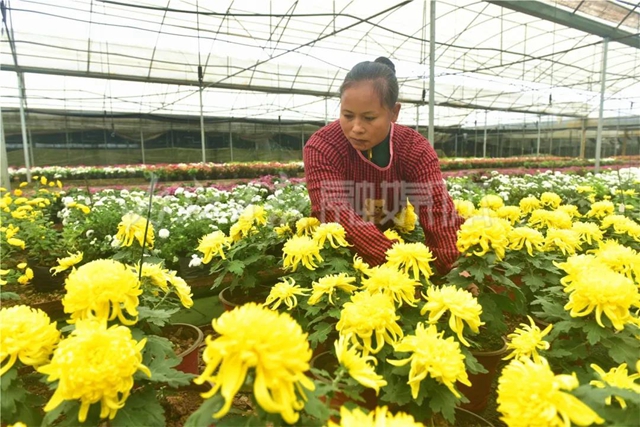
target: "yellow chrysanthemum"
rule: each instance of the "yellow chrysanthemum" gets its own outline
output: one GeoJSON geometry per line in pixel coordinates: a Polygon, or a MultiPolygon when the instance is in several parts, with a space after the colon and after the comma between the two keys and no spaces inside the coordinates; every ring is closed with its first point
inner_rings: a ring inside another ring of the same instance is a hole
{"type": "Polygon", "coordinates": [[[359,292],[351,296],[351,301],[344,304],[336,328],[342,335],[352,335],[352,341],[358,348],[362,348],[364,356],[378,353],[383,347],[385,342],[394,345],[404,334],[397,322],[401,317],[396,313],[394,304],[391,298],[381,293],[371,294],[367,292],[359,292]],[[375,338],[375,344],[372,343],[375,338]]]}
{"type": "Polygon", "coordinates": [[[593,188],[593,187],[587,185],[579,186],[576,186],[576,191],[579,193],[591,193],[595,191],[593,188]]]}
{"type": "Polygon", "coordinates": [[[81,400],[78,420],[84,423],[91,404],[101,402],[100,417],[113,419],[119,409],[124,406],[134,384],[133,375],[139,370],[151,378],[151,372],[142,362],[142,352],[147,338],[137,341],[133,339],[130,329],[116,324],[108,329],[105,321],[91,320],[83,320],[76,323],[76,327],[69,337],[60,342],[49,364],[38,368],[38,371],[49,376],[48,381],[52,382],[58,380],[57,388],[44,409],[46,413],[56,408],[65,400],[81,400]]]}
{"type": "Polygon", "coordinates": [[[296,223],[296,232],[297,236],[311,236],[315,230],[321,223],[317,218],[313,217],[305,217],[300,219],[296,223]]]}
{"type": "Polygon", "coordinates": [[[25,249],[26,245],[24,241],[24,240],[16,238],[8,238],[6,241],[9,245],[18,247],[23,250],[25,249]]]}
{"type": "Polygon", "coordinates": [[[415,306],[415,291],[417,286],[421,286],[419,282],[410,278],[407,272],[400,271],[396,266],[385,264],[368,269],[366,274],[368,277],[362,279],[362,287],[371,294],[382,293],[389,297],[401,307],[404,302],[411,306],[415,306]]]}
{"type": "Polygon", "coordinates": [[[527,227],[516,227],[509,231],[508,235],[509,245],[509,249],[520,251],[525,246],[529,256],[534,256],[534,250],[537,252],[542,251],[544,242],[544,237],[542,233],[537,230],[527,227]]]}
{"type": "Polygon", "coordinates": [[[454,200],[454,205],[458,214],[464,219],[467,219],[475,214],[475,207],[472,201],[464,200],[459,200],[454,200]]]}
{"type": "Polygon", "coordinates": [[[296,321],[287,314],[275,312],[254,303],[250,303],[224,313],[212,322],[213,329],[218,334],[218,338],[207,337],[203,357],[206,367],[203,373],[193,381],[197,384],[212,383],[213,388],[201,396],[207,399],[220,391],[225,401],[224,405],[213,417],[220,418],[227,414],[233,402],[233,398],[244,382],[250,368],[256,369],[253,390],[257,402],[268,413],[279,413],[286,423],[295,423],[299,417],[298,411],[303,410],[305,397],[302,388],[314,390],[314,384],[304,373],[309,370],[309,363],[312,353],[305,333],[296,321]]]}
{"type": "Polygon", "coordinates": [[[557,194],[552,192],[543,192],[540,197],[540,201],[543,206],[549,207],[552,209],[556,209],[560,205],[562,201],[561,197],[557,194]]]}
{"type": "Polygon", "coordinates": [[[237,242],[253,233],[257,232],[257,229],[253,226],[253,222],[242,218],[230,227],[229,234],[230,239],[234,242],[237,242]]]}
{"type": "Polygon", "coordinates": [[[301,288],[300,286],[295,284],[295,280],[292,278],[285,278],[273,286],[264,304],[266,306],[272,305],[270,308],[275,311],[283,302],[289,310],[297,306],[297,300],[296,295],[306,295],[309,290],[301,288]]]}
{"type": "Polygon", "coordinates": [[[118,231],[115,237],[117,239],[121,242],[122,246],[131,246],[136,239],[141,246],[145,245],[153,249],[154,241],[154,230],[153,226],[145,217],[132,213],[127,213],[122,218],[118,226],[118,231]],[[145,237],[145,227],[147,227],[146,240],[145,237]]]}
{"type": "Polygon", "coordinates": [[[357,288],[357,286],[353,285],[356,279],[347,275],[345,272],[332,275],[328,275],[321,278],[316,282],[314,281],[312,285],[312,294],[308,300],[308,305],[314,305],[319,302],[323,295],[327,295],[330,304],[334,304],[333,299],[336,289],[340,289],[350,294],[352,294],[357,288]]]}
{"type": "Polygon", "coordinates": [[[544,245],[544,251],[550,251],[555,249],[559,249],[563,255],[574,255],[577,251],[581,249],[581,243],[580,234],[573,229],[563,229],[549,228],[546,233],[544,245]]]}
{"type": "Polygon", "coordinates": [[[9,427],[28,427],[27,425],[21,422],[17,422],[17,423],[7,426],[9,427]]]}
{"type": "Polygon", "coordinates": [[[59,265],[51,268],[50,271],[55,275],[72,267],[82,261],[83,257],[83,252],[78,252],[74,254],[68,252],[69,256],[64,258],[56,259],[59,265]]]}
{"type": "Polygon", "coordinates": [[[185,280],[178,276],[176,271],[168,271],[168,274],[166,275],[168,282],[174,287],[177,294],[180,300],[182,305],[186,308],[191,308],[193,304],[191,287],[187,283],[185,280]]]}
{"type": "Polygon", "coordinates": [[[466,220],[458,232],[457,247],[460,252],[465,253],[469,251],[475,255],[479,256],[483,256],[491,250],[495,253],[497,258],[500,260],[505,257],[505,252],[509,242],[507,236],[512,227],[509,222],[503,219],[484,216],[475,216],[466,220]],[[476,246],[480,246],[479,250],[476,246]]]}
{"type": "Polygon", "coordinates": [[[510,221],[511,225],[515,225],[519,220],[521,216],[521,209],[517,206],[501,206],[496,212],[498,217],[510,221]]]}
{"type": "Polygon", "coordinates": [[[341,334],[338,340],[334,342],[335,349],[337,358],[339,363],[346,368],[350,376],[363,386],[374,389],[377,395],[381,387],[387,386],[387,382],[382,376],[377,374],[374,367],[377,363],[377,359],[372,355],[364,356],[354,347],[349,347],[350,337],[346,337],[341,334]]]}
{"type": "Polygon", "coordinates": [[[417,242],[415,243],[396,243],[386,252],[387,264],[388,265],[401,270],[408,275],[411,270],[414,280],[419,280],[421,273],[427,280],[434,274],[429,263],[435,260],[430,249],[422,243],[417,242]]]}
{"type": "Polygon", "coordinates": [[[562,211],[568,214],[572,219],[575,218],[579,218],[582,216],[579,211],[578,207],[575,205],[567,204],[565,205],[561,205],[557,207],[557,211],[562,211]]]}
{"type": "Polygon", "coordinates": [[[3,365],[0,369],[0,376],[5,374],[15,363],[19,359],[24,365],[37,366],[46,363],[60,338],[60,333],[56,327],[56,322],[51,322],[49,316],[43,311],[23,305],[18,305],[0,309],[0,361],[3,365]]]}
{"type": "Polygon", "coordinates": [[[398,234],[398,232],[392,229],[388,229],[383,232],[383,234],[390,240],[396,240],[400,243],[404,243],[404,239],[398,234]]]}
{"type": "Polygon", "coordinates": [[[310,270],[315,270],[318,266],[315,262],[322,262],[323,258],[320,254],[320,248],[317,243],[311,237],[305,236],[293,236],[285,242],[283,249],[283,268],[295,271],[300,263],[306,268],[310,270]]]}
{"type": "Polygon", "coordinates": [[[226,259],[224,252],[224,248],[230,247],[232,239],[224,234],[224,232],[218,230],[204,236],[199,240],[199,244],[196,249],[204,254],[202,261],[204,264],[208,264],[212,260],[214,256],[219,256],[223,259],[226,259]]]}
{"type": "Polygon", "coordinates": [[[90,317],[107,320],[118,318],[120,322],[126,325],[135,324],[137,320],[137,307],[139,303],[138,297],[142,292],[138,278],[134,272],[122,263],[108,259],[92,261],[71,272],[65,283],[66,293],[62,300],[65,313],[71,313],[70,323],[90,317]],[[124,317],[123,309],[134,318],[130,320],[124,317]]]}
{"type": "Polygon", "coordinates": [[[569,301],[564,308],[570,311],[571,317],[580,317],[587,316],[595,310],[597,323],[604,328],[601,318],[602,314],[606,314],[616,330],[623,330],[625,323],[636,323],[637,319],[632,317],[630,311],[632,307],[640,308],[640,292],[632,280],[619,273],[614,272],[602,262],[589,257],[585,256],[575,259],[569,258],[566,263],[557,264],[570,275],[560,280],[565,286],[564,292],[569,293],[569,301]]]}
{"type": "Polygon", "coordinates": [[[358,407],[351,410],[344,406],[340,407],[340,423],[338,424],[331,420],[329,422],[328,427],[424,427],[424,424],[415,421],[411,415],[399,411],[396,415],[389,413],[387,407],[376,407],[376,409],[366,414],[358,407]]]}
{"type": "MultiPolygon", "coordinates": [[[[627,364],[625,362],[619,366],[611,369],[610,371],[606,372],[596,364],[590,364],[591,368],[598,374],[601,380],[592,380],[589,384],[599,388],[604,388],[608,385],[622,389],[627,389],[639,394],[640,394],[640,384],[636,384],[636,380],[640,378],[640,373],[629,375],[627,369],[627,364]]],[[[627,407],[626,402],[624,399],[618,396],[614,396],[615,398],[623,409],[627,407]]],[[[611,396],[606,397],[606,404],[611,405],[611,396]]]]}
{"type": "Polygon", "coordinates": [[[171,271],[164,268],[162,264],[148,263],[142,263],[142,273],[138,265],[131,269],[137,277],[141,277],[143,286],[150,284],[151,286],[150,292],[157,296],[158,293],[156,287],[159,288],[166,293],[170,292],[168,284],[172,285],[182,304],[186,308],[191,308],[193,304],[191,288],[184,280],[178,276],[176,271],[171,271]]]}
{"type": "Polygon", "coordinates": [[[360,257],[356,254],[353,259],[353,268],[358,272],[362,274],[366,274],[366,273],[370,267],[368,263],[364,262],[361,257],[360,257]]]}
{"type": "Polygon", "coordinates": [[[635,274],[636,279],[640,284],[640,254],[631,248],[623,245],[614,240],[607,240],[600,243],[598,248],[588,252],[595,254],[599,261],[601,261],[614,271],[623,274],[628,278],[633,279],[635,274]]]}
{"type": "Polygon", "coordinates": [[[612,227],[615,234],[628,235],[636,241],[640,242],[640,225],[631,219],[626,217],[622,215],[608,215],[602,219],[600,227],[601,229],[606,230],[612,227]]]}
{"type": "Polygon", "coordinates": [[[593,203],[592,202],[590,210],[586,214],[587,217],[592,217],[600,219],[613,214],[615,209],[615,205],[611,201],[607,200],[597,202],[593,203]]]}
{"type": "Polygon", "coordinates": [[[536,363],[540,363],[540,357],[537,350],[547,350],[550,346],[549,342],[542,340],[552,329],[551,323],[543,331],[536,325],[531,317],[527,316],[530,322],[530,326],[524,323],[520,323],[520,328],[516,328],[513,333],[508,335],[509,342],[507,344],[507,348],[513,351],[502,360],[526,358],[532,358],[536,363]]]}
{"type": "Polygon", "coordinates": [[[292,236],[293,232],[291,228],[288,224],[283,224],[285,225],[274,227],[274,230],[279,237],[287,237],[292,236]]]}
{"type": "Polygon", "coordinates": [[[408,358],[400,360],[386,360],[394,366],[402,366],[411,363],[408,383],[411,387],[413,399],[417,398],[421,381],[430,376],[440,383],[445,385],[457,397],[461,396],[454,386],[456,381],[471,387],[467,374],[464,362],[465,356],[461,353],[459,344],[453,337],[443,338],[443,332],[438,333],[436,326],[431,324],[427,329],[423,323],[418,323],[414,335],[405,336],[395,347],[395,352],[410,352],[411,354],[408,358]]]}
{"type": "Polygon", "coordinates": [[[478,205],[481,208],[488,208],[496,211],[500,208],[504,206],[504,200],[500,196],[496,195],[489,194],[481,198],[478,205]]]}
{"type": "Polygon", "coordinates": [[[572,227],[572,219],[566,212],[559,210],[555,210],[551,211],[542,209],[537,209],[532,212],[528,222],[528,224],[535,228],[546,228],[569,229],[572,227]]]}
{"type": "Polygon", "coordinates": [[[338,223],[323,223],[316,227],[312,234],[312,238],[316,241],[318,246],[322,248],[327,240],[333,248],[346,247],[351,246],[346,240],[346,230],[338,223]]]}
{"type": "Polygon", "coordinates": [[[394,224],[394,228],[401,233],[410,233],[415,229],[418,218],[413,205],[407,201],[407,205],[399,212],[394,216],[393,220],[394,224]]]}
{"type": "Polygon", "coordinates": [[[521,199],[519,203],[519,207],[524,215],[529,214],[536,210],[541,208],[542,204],[540,200],[533,196],[528,196],[521,199]]]}
{"type": "Polygon", "coordinates": [[[266,212],[263,206],[259,205],[248,205],[243,211],[240,215],[238,221],[241,222],[265,226],[267,221],[266,216],[266,212]]]}
{"type": "Polygon", "coordinates": [[[603,233],[600,229],[597,224],[593,223],[586,223],[577,221],[572,224],[572,229],[577,232],[580,237],[580,243],[586,243],[590,245],[599,242],[603,239],[603,233]]]}
{"type": "Polygon", "coordinates": [[[498,410],[502,415],[501,419],[510,427],[517,426],[538,427],[542,426],[557,427],[567,427],[572,423],[579,426],[589,426],[595,423],[600,425],[605,421],[590,408],[574,396],[562,390],[574,390],[579,384],[576,376],[566,375],[555,375],[549,367],[547,360],[541,357],[541,363],[536,363],[527,358],[519,360],[514,359],[504,368],[498,382],[498,410]]]}
{"type": "Polygon", "coordinates": [[[440,288],[431,286],[427,291],[427,295],[422,295],[428,300],[421,310],[421,315],[425,315],[429,311],[428,323],[434,323],[438,321],[442,315],[449,311],[450,315],[448,324],[451,330],[457,334],[459,341],[466,346],[470,345],[463,337],[464,321],[476,335],[479,331],[479,326],[485,324],[479,319],[482,312],[482,307],[474,296],[468,291],[451,286],[444,286],[440,288]]]}

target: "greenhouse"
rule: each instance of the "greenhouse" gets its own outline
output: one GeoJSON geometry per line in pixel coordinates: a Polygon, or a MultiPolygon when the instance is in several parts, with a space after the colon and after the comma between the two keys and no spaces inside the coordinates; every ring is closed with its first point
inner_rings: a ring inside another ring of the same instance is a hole
{"type": "Polygon", "coordinates": [[[214,2],[179,0],[0,0],[0,425],[9,427],[56,426],[322,426],[339,427],[424,426],[640,426],[640,3],[628,0],[229,0],[214,2]]]}

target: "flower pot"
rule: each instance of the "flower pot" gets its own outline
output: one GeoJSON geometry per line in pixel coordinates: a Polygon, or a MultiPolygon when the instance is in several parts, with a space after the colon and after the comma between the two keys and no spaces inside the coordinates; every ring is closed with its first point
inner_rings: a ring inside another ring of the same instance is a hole
{"type": "Polygon", "coordinates": [[[492,384],[496,376],[497,368],[500,363],[502,358],[507,352],[507,343],[503,337],[504,345],[501,349],[493,351],[472,351],[473,356],[482,364],[488,373],[467,374],[472,386],[470,387],[458,382],[457,386],[461,393],[466,396],[469,402],[461,405],[462,408],[472,412],[481,412],[486,408],[491,390],[492,384]]]}
{"type": "Polygon", "coordinates": [[[179,272],[180,277],[184,279],[190,279],[204,276],[208,275],[208,268],[202,264],[198,266],[188,266],[192,259],[191,257],[181,257],[178,261],[179,272]]]}
{"type": "Polygon", "coordinates": [[[65,280],[67,276],[67,272],[63,272],[59,273],[54,276],[50,271],[49,267],[38,265],[30,265],[34,275],[30,283],[37,292],[49,292],[61,289],[63,288],[65,280]]]}
{"type": "Polygon", "coordinates": [[[493,427],[495,426],[491,422],[479,415],[465,409],[456,406],[455,411],[455,424],[451,424],[444,419],[441,414],[436,414],[430,419],[422,423],[426,426],[441,427],[464,426],[493,427]]]}
{"type": "Polygon", "coordinates": [[[163,333],[166,337],[180,348],[179,344],[183,344],[181,351],[176,356],[181,359],[180,363],[176,369],[186,373],[199,374],[199,359],[200,355],[199,348],[203,342],[204,336],[203,332],[197,327],[193,325],[181,323],[169,324],[163,329],[163,333]]]}
{"type": "MultiPolygon", "coordinates": [[[[260,289],[254,288],[252,294],[247,294],[246,291],[241,288],[230,289],[230,287],[225,287],[220,292],[218,296],[221,303],[226,311],[230,311],[239,306],[251,302],[263,303],[266,299],[268,292],[264,295],[259,292],[260,289]]],[[[268,288],[262,287],[263,290],[268,288]]]]}

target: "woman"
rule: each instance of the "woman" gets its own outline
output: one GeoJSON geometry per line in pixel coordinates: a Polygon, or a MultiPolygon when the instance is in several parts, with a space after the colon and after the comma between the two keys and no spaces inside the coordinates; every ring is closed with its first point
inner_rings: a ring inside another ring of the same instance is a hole
{"type": "Polygon", "coordinates": [[[340,88],[341,100],[340,119],[317,131],[305,145],[303,153],[306,179],[312,207],[312,214],[324,222],[338,222],[346,229],[347,238],[359,255],[372,266],[384,263],[386,251],[396,242],[384,236],[383,231],[393,224],[393,219],[406,205],[407,199],[413,205],[425,234],[425,243],[436,256],[435,264],[440,274],[446,274],[459,255],[456,245],[456,234],[463,220],[457,214],[442,177],[436,153],[424,137],[410,128],[395,124],[401,107],[397,102],[399,90],[393,63],[386,58],[379,58],[374,62],[367,61],[358,64],[349,72],[340,88]]]}

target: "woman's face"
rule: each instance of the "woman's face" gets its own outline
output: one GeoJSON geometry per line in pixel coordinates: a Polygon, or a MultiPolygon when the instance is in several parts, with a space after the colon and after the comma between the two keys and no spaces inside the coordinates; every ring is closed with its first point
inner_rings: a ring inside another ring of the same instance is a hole
{"type": "Polygon", "coordinates": [[[383,105],[382,101],[377,94],[372,81],[363,81],[355,84],[344,91],[341,98],[340,117],[340,124],[344,134],[354,149],[361,151],[368,150],[382,142],[389,133],[391,123],[396,121],[400,108],[400,104],[396,104],[392,110],[383,105]]]}

